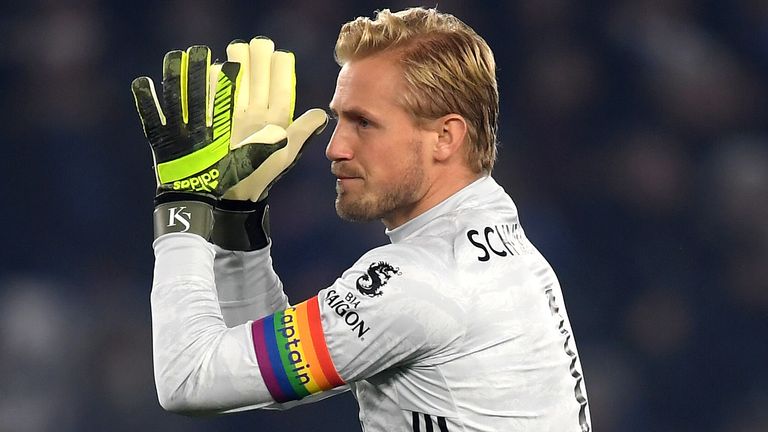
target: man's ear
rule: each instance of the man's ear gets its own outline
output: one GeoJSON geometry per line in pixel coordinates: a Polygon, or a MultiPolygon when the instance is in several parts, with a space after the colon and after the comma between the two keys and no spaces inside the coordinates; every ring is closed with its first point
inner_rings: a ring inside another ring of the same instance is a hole
{"type": "Polygon", "coordinates": [[[468,126],[466,121],[463,116],[451,113],[436,119],[432,125],[437,133],[438,137],[433,150],[435,160],[443,162],[448,160],[455,155],[461,153],[462,147],[467,137],[468,126]]]}

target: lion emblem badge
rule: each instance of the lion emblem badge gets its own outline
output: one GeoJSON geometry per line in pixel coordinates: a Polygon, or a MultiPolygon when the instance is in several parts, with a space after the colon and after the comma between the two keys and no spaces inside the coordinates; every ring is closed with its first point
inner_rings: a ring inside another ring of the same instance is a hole
{"type": "Polygon", "coordinates": [[[357,279],[356,286],[358,291],[364,295],[373,298],[382,295],[381,289],[388,281],[391,277],[402,274],[399,269],[383,261],[371,264],[365,274],[357,279]]]}

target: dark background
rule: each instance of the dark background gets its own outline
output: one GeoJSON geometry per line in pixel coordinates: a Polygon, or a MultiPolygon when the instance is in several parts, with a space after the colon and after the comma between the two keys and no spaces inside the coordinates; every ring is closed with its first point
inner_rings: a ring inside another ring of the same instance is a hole
{"type": "MultiPolygon", "coordinates": [[[[768,61],[768,2],[761,0],[627,0],[596,2],[527,0],[503,2],[442,1],[438,7],[463,19],[485,37],[496,53],[501,100],[500,157],[494,176],[516,200],[526,232],[558,271],[582,358],[595,431],[768,431],[768,340],[768,126],[766,122],[768,61]]],[[[397,9],[419,3],[354,1],[217,2],[197,0],[120,2],[33,0],[0,5],[2,148],[2,246],[0,258],[0,431],[189,431],[268,430],[359,431],[356,403],[349,394],[286,412],[253,412],[221,418],[191,419],[163,412],[157,403],[152,378],[149,299],[153,263],[151,221],[154,182],[150,153],[140,127],[129,88],[132,78],[147,74],[159,82],[164,52],[198,43],[208,44],[220,60],[229,40],[263,34],[296,53],[299,84],[297,114],[310,107],[327,107],[338,71],[331,55],[340,24],[383,7],[397,9]]],[[[382,225],[340,223],[333,209],[334,181],[323,153],[331,128],[309,146],[300,164],[272,191],[275,264],[294,303],[328,285],[369,248],[386,242],[382,225]]]]}

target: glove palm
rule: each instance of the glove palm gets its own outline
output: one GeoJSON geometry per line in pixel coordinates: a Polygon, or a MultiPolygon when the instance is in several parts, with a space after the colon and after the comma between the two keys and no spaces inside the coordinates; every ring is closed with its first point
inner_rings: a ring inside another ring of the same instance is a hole
{"type": "Polygon", "coordinates": [[[274,44],[269,38],[256,37],[248,43],[237,40],[227,46],[228,61],[241,64],[242,78],[234,109],[231,148],[237,149],[247,145],[261,144],[267,146],[285,142],[258,166],[254,172],[225,193],[224,199],[259,201],[267,196],[270,186],[295,164],[310,136],[321,132],[327,122],[327,115],[322,109],[311,109],[294,121],[293,117],[295,105],[295,57],[291,52],[275,51],[274,44]]]}

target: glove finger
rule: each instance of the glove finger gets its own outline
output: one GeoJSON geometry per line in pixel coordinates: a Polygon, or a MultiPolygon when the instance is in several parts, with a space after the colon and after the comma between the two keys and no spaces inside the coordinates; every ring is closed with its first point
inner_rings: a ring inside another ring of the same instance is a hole
{"type": "Polygon", "coordinates": [[[287,129],[287,134],[289,143],[288,146],[291,151],[298,154],[304,145],[312,135],[319,135],[324,129],[328,122],[328,117],[325,111],[321,109],[315,108],[307,111],[294,121],[287,129]]]}
{"type": "Polygon", "coordinates": [[[295,71],[295,58],[293,53],[285,51],[277,51],[272,56],[270,77],[268,122],[279,125],[286,128],[292,120],[295,103],[295,86],[296,82],[295,71]]]}
{"type": "Polygon", "coordinates": [[[250,72],[249,46],[247,42],[239,39],[230,42],[226,49],[227,55],[227,61],[236,62],[240,64],[241,78],[238,88],[238,96],[236,102],[235,110],[241,112],[247,109],[249,101],[249,76],[250,72]]]}
{"type": "Polygon", "coordinates": [[[268,38],[262,37],[255,37],[249,42],[250,62],[249,91],[249,109],[266,110],[269,103],[270,73],[271,63],[271,59],[274,52],[274,42],[268,38]]]}
{"type": "Polygon", "coordinates": [[[166,183],[187,178],[208,170],[228,155],[229,151],[229,142],[236,86],[239,75],[239,64],[231,62],[225,62],[218,76],[216,95],[214,99],[213,126],[212,140],[210,144],[180,158],[176,157],[166,162],[157,164],[158,177],[162,183],[166,183]]]}
{"type": "Polygon", "coordinates": [[[181,100],[187,100],[188,118],[188,127],[194,150],[206,144],[206,111],[208,84],[208,77],[210,62],[210,49],[206,46],[198,45],[190,47],[187,51],[188,66],[187,69],[187,84],[186,89],[182,88],[184,95],[181,100]]]}
{"type": "Polygon", "coordinates": [[[158,135],[165,122],[165,118],[157,98],[153,81],[148,77],[139,77],[134,80],[131,85],[131,89],[144,131],[145,135],[152,144],[156,143],[158,135]]]}
{"type": "Polygon", "coordinates": [[[206,108],[207,106],[206,119],[206,124],[209,128],[212,124],[214,100],[218,83],[218,78],[221,71],[222,63],[216,63],[210,66],[209,74],[209,78],[206,108]]]}
{"type": "Polygon", "coordinates": [[[282,165],[283,169],[275,176],[266,188],[267,192],[270,187],[291,169],[298,161],[301,156],[306,145],[310,140],[313,135],[319,135],[324,129],[328,122],[328,117],[324,110],[318,109],[313,109],[306,112],[293,123],[286,132],[288,136],[288,144],[284,150],[282,165]]]}
{"type": "Polygon", "coordinates": [[[236,91],[240,76],[240,67],[239,63],[231,62],[226,62],[221,65],[221,69],[218,76],[213,105],[213,121],[212,125],[213,131],[213,141],[211,145],[217,149],[225,145],[228,150],[231,133],[233,112],[237,93],[236,91]]]}
{"type": "Polygon", "coordinates": [[[164,58],[163,65],[163,107],[166,118],[166,123],[169,129],[177,131],[181,130],[184,122],[182,104],[182,69],[184,68],[186,53],[178,50],[174,50],[167,53],[164,58]]]}

